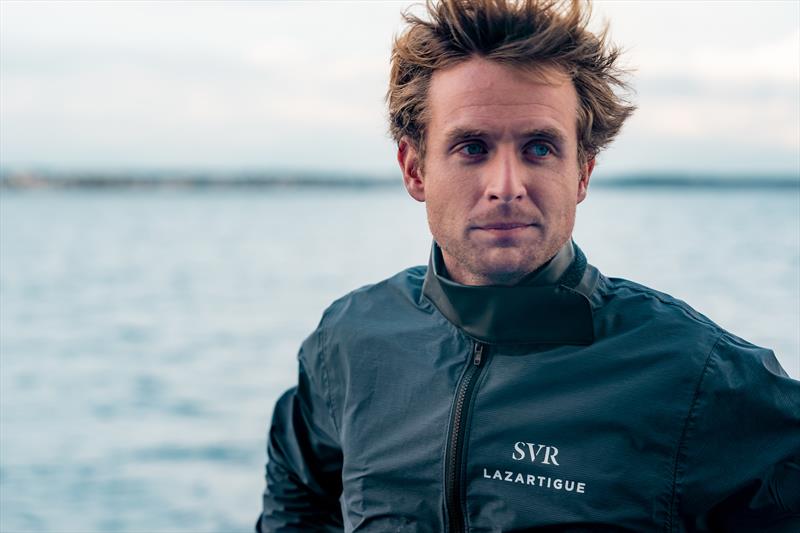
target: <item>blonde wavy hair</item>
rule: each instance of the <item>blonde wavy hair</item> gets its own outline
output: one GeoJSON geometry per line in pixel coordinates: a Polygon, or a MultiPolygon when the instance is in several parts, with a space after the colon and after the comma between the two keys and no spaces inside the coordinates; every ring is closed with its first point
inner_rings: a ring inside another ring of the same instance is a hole
{"type": "Polygon", "coordinates": [[[620,49],[607,41],[607,25],[596,35],[587,29],[591,13],[590,0],[426,0],[427,20],[406,11],[403,15],[407,27],[394,39],[389,88],[386,96],[389,112],[390,133],[397,143],[406,136],[424,158],[426,125],[428,118],[427,95],[433,73],[476,56],[525,69],[547,66],[558,67],[570,76],[578,96],[579,106],[577,115],[578,159],[581,164],[592,158],[612,141],[636,107],[626,99],[632,88],[624,81],[626,71],[618,66],[620,49]]]}

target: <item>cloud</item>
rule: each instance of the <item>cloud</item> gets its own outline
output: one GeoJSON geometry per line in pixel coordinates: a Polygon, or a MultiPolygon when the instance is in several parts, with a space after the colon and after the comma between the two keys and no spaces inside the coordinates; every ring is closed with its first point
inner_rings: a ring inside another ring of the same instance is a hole
{"type": "MultiPolygon", "coordinates": [[[[387,86],[391,38],[401,27],[400,12],[408,3],[268,2],[0,2],[0,157],[3,165],[36,164],[55,166],[230,166],[334,169],[381,173],[393,171],[392,145],[386,134],[384,94],[387,86]]],[[[658,149],[666,145],[685,154],[680,166],[728,168],[731,151],[740,154],[739,166],[762,169],[765,159],[789,172],[799,169],[793,154],[799,153],[800,33],[797,29],[798,5],[647,2],[599,2],[597,16],[611,19],[614,39],[630,48],[625,61],[638,68],[633,78],[640,108],[607,158],[609,168],[629,169],[630,164],[675,168],[676,158],[658,149]]]]}
{"type": "Polygon", "coordinates": [[[800,30],[760,43],[741,42],[736,46],[723,46],[712,44],[704,44],[686,53],[678,54],[670,50],[650,50],[638,74],[645,77],[685,77],[712,82],[725,82],[746,85],[760,85],[773,84],[786,85],[796,88],[800,82],[800,30]]]}

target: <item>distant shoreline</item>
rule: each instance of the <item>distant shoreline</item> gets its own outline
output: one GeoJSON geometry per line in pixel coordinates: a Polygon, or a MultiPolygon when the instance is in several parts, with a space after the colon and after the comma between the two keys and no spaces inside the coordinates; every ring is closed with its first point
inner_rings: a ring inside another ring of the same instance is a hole
{"type": "MultiPolygon", "coordinates": [[[[233,174],[168,174],[121,174],[95,173],[67,174],[19,172],[8,172],[0,175],[0,189],[25,190],[58,189],[232,189],[304,189],[308,188],[331,189],[381,189],[398,188],[402,186],[400,177],[390,179],[365,177],[329,176],[313,174],[233,174]]],[[[638,174],[634,175],[594,179],[591,187],[606,188],[646,189],[659,188],[714,189],[800,189],[800,177],[791,175],[765,176],[759,178],[701,175],[638,174]]]]}

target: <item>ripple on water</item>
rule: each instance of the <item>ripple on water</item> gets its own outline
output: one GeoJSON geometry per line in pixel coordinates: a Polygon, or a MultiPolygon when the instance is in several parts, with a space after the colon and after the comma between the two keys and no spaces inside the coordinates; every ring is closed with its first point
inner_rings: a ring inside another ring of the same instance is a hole
{"type": "MultiPolygon", "coordinates": [[[[431,244],[423,207],[395,193],[320,194],[83,194],[2,195],[2,312],[0,316],[2,455],[0,474],[0,531],[251,531],[263,484],[265,431],[275,399],[296,381],[296,354],[301,341],[316,325],[323,309],[346,291],[426,260],[431,244]],[[387,238],[400,244],[387,249],[387,238]]],[[[592,262],[608,275],[629,278],[684,299],[722,326],[755,343],[773,347],[789,373],[800,377],[798,322],[800,292],[797,195],[744,191],[740,193],[630,192],[597,189],[577,220],[576,239],[592,262]],[[772,309],[763,318],[753,309],[772,309]]]]}
{"type": "Polygon", "coordinates": [[[238,447],[230,445],[217,444],[202,446],[190,446],[170,444],[166,444],[137,450],[133,454],[133,459],[140,461],[188,462],[197,461],[216,463],[223,463],[243,465],[251,465],[255,458],[260,456],[259,451],[255,451],[247,447],[238,447]]]}

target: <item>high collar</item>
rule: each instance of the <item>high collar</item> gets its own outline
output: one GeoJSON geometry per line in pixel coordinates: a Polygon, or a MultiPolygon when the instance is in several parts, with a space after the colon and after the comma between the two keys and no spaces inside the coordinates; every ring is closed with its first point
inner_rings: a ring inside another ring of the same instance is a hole
{"type": "Polygon", "coordinates": [[[480,341],[495,344],[590,344],[594,337],[591,305],[588,298],[595,286],[598,274],[596,269],[588,264],[582,252],[570,239],[549,262],[524,278],[514,286],[468,286],[453,281],[447,276],[441,250],[434,240],[422,292],[447,319],[470,336],[480,341]]]}

